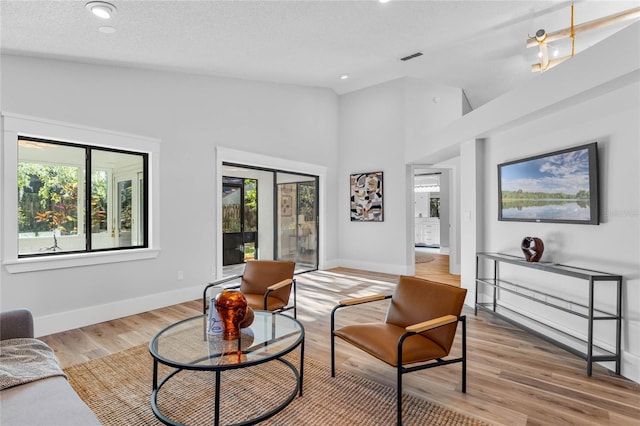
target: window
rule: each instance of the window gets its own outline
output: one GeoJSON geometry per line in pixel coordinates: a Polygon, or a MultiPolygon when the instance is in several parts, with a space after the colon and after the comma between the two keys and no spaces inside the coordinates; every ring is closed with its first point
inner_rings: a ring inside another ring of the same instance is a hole
{"type": "Polygon", "coordinates": [[[147,154],[122,151],[19,136],[18,143],[18,237],[19,257],[126,248],[147,247],[145,227],[146,205],[144,186],[147,164],[147,154]]]}
{"type": "Polygon", "coordinates": [[[159,193],[160,159],[160,139],[3,112],[2,157],[2,183],[0,218],[0,259],[4,268],[10,274],[158,258],[160,251],[160,197],[159,193]]]}

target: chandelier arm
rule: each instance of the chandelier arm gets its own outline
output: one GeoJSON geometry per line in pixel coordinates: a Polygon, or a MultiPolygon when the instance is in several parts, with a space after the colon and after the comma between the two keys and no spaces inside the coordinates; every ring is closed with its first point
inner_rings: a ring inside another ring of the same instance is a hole
{"type": "MultiPolygon", "coordinates": [[[[576,34],[609,25],[629,20],[640,18],[640,7],[636,7],[622,12],[573,26],[573,34],[576,34]]],[[[571,37],[572,32],[572,28],[570,27],[552,33],[548,33],[545,41],[549,43],[555,41],[565,38],[571,37]]],[[[538,42],[535,37],[528,37],[526,44],[526,48],[537,46],[538,42]]]]}

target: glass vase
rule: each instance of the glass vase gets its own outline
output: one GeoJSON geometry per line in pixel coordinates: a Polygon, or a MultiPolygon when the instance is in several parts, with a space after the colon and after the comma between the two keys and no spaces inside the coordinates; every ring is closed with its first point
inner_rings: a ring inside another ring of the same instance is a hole
{"type": "Polygon", "coordinates": [[[215,303],[215,307],[222,323],[223,333],[224,340],[232,340],[237,339],[240,335],[240,324],[245,317],[247,310],[247,302],[243,293],[235,290],[224,290],[216,296],[215,303]]]}

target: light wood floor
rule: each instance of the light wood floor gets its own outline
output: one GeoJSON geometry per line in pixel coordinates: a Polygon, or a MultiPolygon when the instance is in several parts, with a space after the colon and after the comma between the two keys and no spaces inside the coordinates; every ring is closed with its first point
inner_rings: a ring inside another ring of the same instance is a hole
{"type": "MultiPolygon", "coordinates": [[[[600,366],[594,366],[593,377],[587,377],[584,360],[482,312],[475,316],[472,309],[465,308],[468,326],[468,361],[467,394],[460,393],[460,364],[407,374],[404,380],[404,392],[411,393],[496,424],[509,425],[640,425],[640,385],[614,375],[600,366]]],[[[298,276],[298,318],[306,329],[306,355],[329,364],[330,311],[338,300],[381,292],[390,294],[397,276],[339,268],[327,271],[319,271],[298,276]]],[[[41,338],[54,348],[64,367],[112,353],[140,344],[146,344],[153,335],[170,323],[200,313],[201,301],[193,301],[137,315],[48,336],[41,338]]],[[[390,386],[395,386],[395,370],[339,340],[335,343],[338,368],[355,372],[390,386]]],[[[385,301],[362,307],[344,309],[337,319],[337,324],[382,319],[387,306],[385,301]]],[[[447,272],[434,270],[436,265],[447,260],[441,258],[438,263],[429,262],[431,269],[420,267],[419,276],[443,277],[447,272]]],[[[452,352],[459,353],[459,335],[452,352]]],[[[456,277],[447,277],[454,285],[456,277]]]]}
{"type": "Polygon", "coordinates": [[[449,274],[449,255],[430,253],[429,257],[433,259],[425,263],[415,263],[415,276],[449,284],[451,285],[460,286],[460,275],[453,275],[449,274]]]}

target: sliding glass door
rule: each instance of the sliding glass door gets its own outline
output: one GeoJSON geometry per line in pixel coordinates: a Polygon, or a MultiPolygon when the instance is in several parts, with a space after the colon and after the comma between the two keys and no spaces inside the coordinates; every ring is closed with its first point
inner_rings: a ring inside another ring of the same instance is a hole
{"type": "Polygon", "coordinates": [[[317,269],[318,259],[318,226],[317,222],[318,216],[318,201],[317,178],[315,177],[285,173],[278,173],[277,178],[276,197],[278,201],[279,208],[277,212],[276,231],[276,251],[278,260],[291,260],[296,262],[298,269],[305,270],[317,269]]]}
{"type": "Polygon", "coordinates": [[[222,212],[223,264],[224,269],[223,276],[237,274],[242,268],[242,263],[249,259],[276,260],[288,260],[296,262],[296,272],[300,272],[318,269],[318,177],[244,165],[223,163],[222,212]]]}

